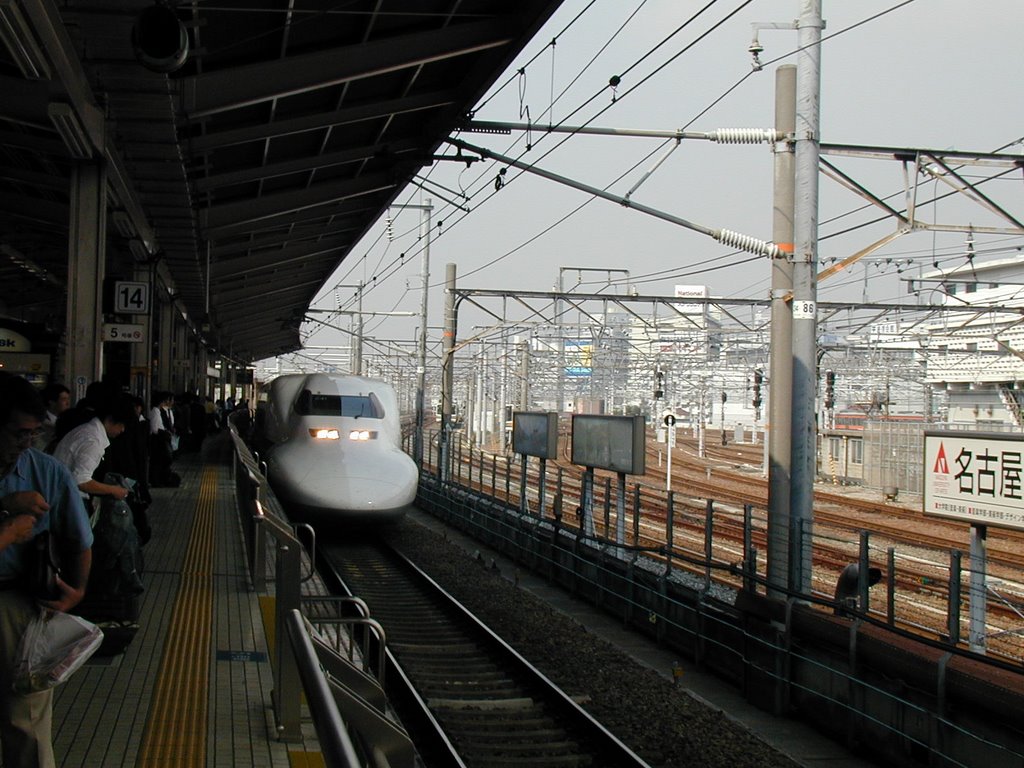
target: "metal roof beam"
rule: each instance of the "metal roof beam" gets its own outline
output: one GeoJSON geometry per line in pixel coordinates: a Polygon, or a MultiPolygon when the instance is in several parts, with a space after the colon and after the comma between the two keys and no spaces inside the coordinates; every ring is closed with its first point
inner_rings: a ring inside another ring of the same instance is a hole
{"type": "Polygon", "coordinates": [[[12,131],[0,131],[0,146],[19,148],[42,154],[62,156],[66,155],[66,149],[63,143],[55,138],[49,138],[33,133],[24,133],[12,131]]]}
{"type": "Polygon", "coordinates": [[[450,26],[441,30],[433,30],[266,62],[230,68],[189,77],[182,81],[182,100],[184,111],[193,119],[347,82],[405,69],[502,46],[511,42],[506,20],[500,18],[450,26]]]}
{"type": "Polygon", "coordinates": [[[276,283],[294,281],[297,277],[309,275],[309,270],[315,270],[315,276],[322,282],[325,268],[329,272],[340,257],[336,254],[329,252],[315,255],[295,255],[286,260],[261,262],[257,264],[249,263],[235,271],[216,278],[222,284],[218,287],[227,292],[235,288],[238,284],[257,279],[264,281],[272,280],[276,283]]]}
{"type": "Polygon", "coordinates": [[[355,147],[340,151],[263,165],[214,175],[194,180],[193,185],[196,192],[205,192],[215,188],[250,182],[296,173],[313,171],[322,168],[367,160],[384,153],[392,156],[411,152],[420,149],[418,142],[411,140],[355,147]]]}
{"type": "Polygon", "coordinates": [[[229,146],[327,128],[445,106],[454,102],[449,93],[439,91],[420,95],[374,102],[326,113],[321,113],[217,132],[189,138],[188,143],[189,149],[196,155],[229,146]]]}
{"type": "Polygon", "coordinates": [[[47,110],[50,98],[50,87],[47,81],[33,81],[0,75],[0,93],[5,94],[0,113],[5,120],[24,125],[53,131],[53,126],[48,117],[47,110]]]}
{"type": "Polygon", "coordinates": [[[211,248],[210,257],[217,262],[269,248],[308,245],[315,245],[327,238],[345,234],[350,235],[358,231],[359,221],[345,222],[334,226],[309,228],[305,227],[298,227],[260,237],[247,238],[211,248]]]}
{"type": "Polygon", "coordinates": [[[290,232],[293,225],[307,224],[313,227],[318,221],[321,226],[328,227],[331,220],[369,212],[377,213],[380,207],[357,198],[351,198],[340,202],[332,201],[322,206],[316,206],[296,212],[285,212],[278,215],[264,217],[257,226],[249,222],[232,223],[208,228],[204,231],[206,238],[212,242],[229,242],[234,238],[257,234],[290,232]]]}
{"type": "Polygon", "coordinates": [[[340,252],[351,244],[351,237],[337,237],[318,242],[260,253],[252,254],[236,258],[216,261],[212,266],[212,273],[215,279],[227,280],[236,275],[243,275],[251,271],[290,264],[298,261],[313,260],[326,254],[334,258],[340,258],[340,252]]]}
{"type": "Polygon", "coordinates": [[[253,332],[252,337],[247,334],[247,338],[259,338],[288,332],[281,328],[283,322],[291,320],[292,303],[286,298],[270,302],[267,308],[267,314],[263,316],[261,320],[254,325],[251,317],[236,312],[230,313],[228,317],[218,319],[217,325],[220,330],[240,329],[253,332]],[[267,329],[261,333],[259,329],[267,329]]]}
{"type": "Polygon", "coordinates": [[[252,223],[289,213],[393,188],[396,184],[391,174],[380,173],[360,178],[325,182],[304,189],[267,195],[254,199],[246,199],[214,206],[201,212],[202,229],[212,231],[209,236],[212,240],[217,228],[244,223],[252,223]]]}
{"type": "Polygon", "coordinates": [[[20,168],[16,168],[8,166],[0,166],[0,179],[11,182],[25,184],[37,188],[58,191],[64,195],[68,194],[69,183],[65,178],[48,173],[43,173],[20,168]]]}
{"type": "Polygon", "coordinates": [[[294,297],[296,293],[301,297],[308,296],[310,287],[315,290],[324,281],[320,276],[313,280],[308,280],[292,285],[280,286],[274,289],[268,289],[264,283],[245,288],[216,293],[210,300],[217,305],[218,310],[241,303],[251,304],[258,300],[262,312],[265,312],[268,298],[277,295],[282,301],[287,297],[294,297]]]}
{"type": "Polygon", "coordinates": [[[7,214],[21,218],[50,225],[58,225],[66,230],[68,224],[69,210],[67,204],[63,205],[40,199],[0,192],[0,208],[7,214]]]}

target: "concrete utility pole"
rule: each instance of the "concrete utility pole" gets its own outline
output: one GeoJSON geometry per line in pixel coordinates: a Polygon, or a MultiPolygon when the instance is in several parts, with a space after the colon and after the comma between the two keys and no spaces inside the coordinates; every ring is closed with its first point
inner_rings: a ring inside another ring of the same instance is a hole
{"type": "Polygon", "coordinates": [[[794,155],[792,138],[795,130],[795,108],[797,69],[795,65],[783,65],[776,70],[775,131],[787,138],[775,146],[774,165],[773,240],[783,253],[771,260],[771,304],[768,430],[768,535],[767,572],[769,595],[780,596],[771,589],[788,587],[789,573],[791,438],[790,405],[792,401],[793,350],[792,345],[792,312],[787,297],[792,293],[793,215],[794,191],[794,155]]]}
{"type": "Polygon", "coordinates": [[[813,492],[816,458],[815,399],[816,383],[816,270],[817,266],[820,75],[821,0],[801,0],[801,10],[798,22],[798,65],[795,152],[794,247],[793,264],[793,306],[792,481],[790,499],[790,589],[808,594],[811,582],[811,538],[813,518],[813,492]]]}
{"type": "Polygon", "coordinates": [[[453,408],[453,381],[454,348],[457,328],[457,309],[455,293],[456,283],[456,265],[448,262],[446,269],[444,327],[442,341],[442,375],[441,420],[439,474],[441,481],[449,480],[449,464],[453,408]]]}
{"type": "Polygon", "coordinates": [[[352,367],[356,375],[363,376],[363,334],[364,330],[363,315],[363,283],[359,282],[357,292],[358,296],[357,313],[357,329],[355,339],[355,353],[352,367]]]}
{"type": "Polygon", "coordinates": [[[528,339],[519,343],[520,360],[519,381],[520,389],[518,403],[518,410],[523,411],[530,411],[530,343],[528,339]]]}
{"type": "Polygon", "coordinates": [[[559,269],[556,287],[556,297],[554,301],[554,323],[557,333],[556,342],[558,346],[558,362],[555,410],[560,416],[564,409],[565,397],[564,387],[565,369],[566,360],[565,355],[565,338],[564,325],[561,313],[560,297],[563,293],[563,270],[559,269]]]}
{"type": "Polygon", "coordinates": [[[431,198],[425,198],[424,204],[393,204],[392,208],[421,210],[420,237],[423,242],[422,255],[422,291],[420,315],[421,319],[419,335],[419,351],[417,369],[416,422],[413,457],[418,466],[422,466],[424,451],[424,440],[426,369],[427,323],[430,245],[431,241],[431,221],[432,203],[431,198]]]}
{"type": "Polygon", "coordinates": [[[428,305],[429,271],[429,264],[431,233],[431,217],[432,207],[430,198],[425,198],[425,204],[421,207],[421,235],[423,239],[421,317],[421,322],[417,371],[416,425],[414,459],[418,466],[422,467],[424,451],[424,428],[426,403],[425,403],[426,394],[425,390],[428,305]]]}

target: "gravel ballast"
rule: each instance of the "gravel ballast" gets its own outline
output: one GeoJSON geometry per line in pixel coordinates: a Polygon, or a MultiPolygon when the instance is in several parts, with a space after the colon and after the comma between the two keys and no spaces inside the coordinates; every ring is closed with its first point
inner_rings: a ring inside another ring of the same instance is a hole
{"type": "Polygon", "coordinates": [[[575,620],[521,588],[463,548],[435,532],[408,520],[389,533],[394,544],[545,674],[583,704],[588,711],[653,767],[792,768],[797,764],[757,738],[720,711],[705,704],[592,632],[575,620]]]}

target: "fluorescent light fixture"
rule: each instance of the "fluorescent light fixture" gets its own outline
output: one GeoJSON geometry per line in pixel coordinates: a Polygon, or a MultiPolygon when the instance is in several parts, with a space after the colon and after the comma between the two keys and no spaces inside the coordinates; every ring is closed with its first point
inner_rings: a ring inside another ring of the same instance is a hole
{"type": "Polygon", "coordinates": [[[50,65],[45,53],[38,43],[16,0],[0,0],[0,39],[7,48],[26,79],[50,80],[50,65]]]}
{"type": "Polygon", "coordinates": [[[78,114],[70,104],[59,102],[53,102],[48,107],[48,114],[56,129],[72,157],[76,159],[88,159],[93,157],[93,146],[86,129],[78,114]]]}
{"type": "Polygon", "coordinates": [[[0,252],[7,256],[16,266],[39,280],[57,283],[55,279],[51,280],[51,276],[47,270],[32,259],[8,244],[0,244],[0,252]]]}
{"type": "Polygon", "coordinates": [[[138,261],[147,261],[150,255],[143,241],[137,238],[133,238],[128,241],[128,246],[134,258],[138,261]]]}

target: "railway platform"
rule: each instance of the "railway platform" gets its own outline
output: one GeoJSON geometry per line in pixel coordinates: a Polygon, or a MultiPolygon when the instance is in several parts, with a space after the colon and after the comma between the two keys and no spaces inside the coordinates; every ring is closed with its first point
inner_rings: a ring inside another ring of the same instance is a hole
{"type": "Polygon", "coordinates": [[[54,694],[54,744],[58,765],[69,768],[139,766],[298,767],[323,765],[310,716],[303,706],[300,738],[288,741],[277,739],[271,697],[274,680],[263,616],[268,595],[253,590],[246,566],[231,473],[231,440],[225,432],[206,440],[201,454],[184,454],[174,464],[183,481],[178,488],[155,488],[149,513],[154,535],[144,548],[145,570],[139,630],[123,653],[106,657],[95,656],[54,694]]]}
{"type": "MultiPolygon", "coordinates": [[[[272,699],[275,678],[271,662],[275,631],[266,606],[274,587],[255,589],[246,564],[232,469],[232,441],[226,432],[208,439],[201,454],[185,454],[174,465],[183,480],[179,488],[154,488],[150,517],[154,535],[145,548],[144,592],[138,632],[123,654],[95,657],[55,692],[54,743],[58,764],[68,768],[82,766],[244,766],[308,768],[325,765],[310,711],[302,705],[300,734],[287,740],[278,738],[272,699]]],[[[870,765],[808,727],[765,714],[698,667],[679,660],[663,648],[623,629],[618,622],[538,578],[520,573],[520,584],[667,677],[680,670],[679,684],[803,766],[866,768],[870,765]]],[[[409,514],[408,524],[437,527],[436,519],[416,512],[409,514]]],[[[473,550],[483,546],[450,530],[451,543],[473,550]]],[[[317,580],[303,592],[323,590],[317,580]]],[[[516,571],[510,563],[502,572],[516,571]]],[[[488,556],[504,561],[495,551],[488,556]]]]}

